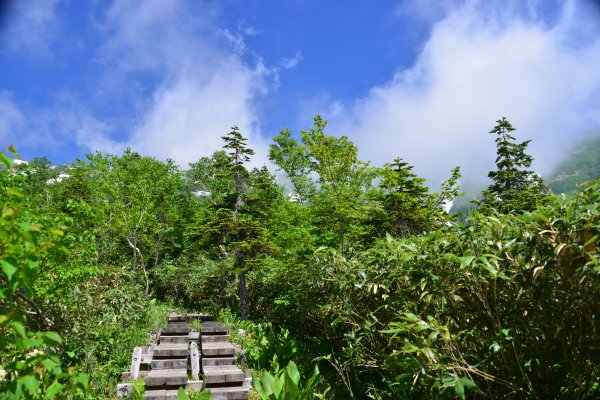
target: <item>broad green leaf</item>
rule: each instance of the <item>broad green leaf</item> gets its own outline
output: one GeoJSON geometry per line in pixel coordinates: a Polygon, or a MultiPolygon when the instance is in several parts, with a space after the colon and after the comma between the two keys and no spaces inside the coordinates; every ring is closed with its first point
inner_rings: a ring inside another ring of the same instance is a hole
{"type": "Polygon", "coordinates": [[[300,377],[300,375],[296,365],[293,361],[289,361],[289,362],[286,368],[286,372],[287,374],[292,380],[295,384],[298,384],[300,377]]]}
{"type": "Polygon", "coordinates": [[[47,339],[54,344],[60,344],[62,343],[62,339],[60,335],[58,333],[49,331],[50,332],[45,332],[44,335],[46,338],[47,339]]]}
{"type": "Polygon", "coordinates": [[[474,256],[466,256],[462,257],[459,257],[460,264],[460,268],[462,269],[470,265],[475,258],[474,256]]]}
{"type": "Polygon", "coordinates": [[[185,392],[184,388],[180,387],[178,391],[177,399],[180,400],[189,400],[189,398],[187,394],[185,392]]]}
{"type": "Polygon", "coordinates": [[[18,268],[7,260],[8,259],[0,259],[0,265],[2,266],[2,270],[8,280],[10,281],[15,273],[17,272],[18,268]]]}
{"type": "Polygon", "coordinates": [[[16,321],[15,321],[10,324],[15,331],[20,337],[24,339],[27,337],[25,329],[21,323],[16,321]]]}
{"type": "Polygon", "coordinates": [[[320,372],[317,364],[316,363],[313,372],[311,376],[308,380],[306,386],[306,390],[311,391],[318,383],[320,372]]]}
{"type": "Polygon", "coordinates": [[[415,322],[419,321],[419,319],[415,314],[409,313],[404,313],[404,315],[402,318],[410,322],[415,322]]]}
{"type": "Polygon", "coordinates": [[[28,392],[33,396],[37,393],[39,386],[40,388],[41,382],[33,375],[26,375],[18,379],[28,392]]]}
{"type": "Polygon", "coordinates": [[[0,163],[4,164],[7,168],[12,168],[14,161],[13,159],[7,156],[2,152],[0,152],[0,163]]]}
{"type": "Polygon", "coordinates": [[[44,396],[45,399],[53,399],[64,389],[65,385],[62,384],[57,381],[54,381],[46,390],[44,396]]]}

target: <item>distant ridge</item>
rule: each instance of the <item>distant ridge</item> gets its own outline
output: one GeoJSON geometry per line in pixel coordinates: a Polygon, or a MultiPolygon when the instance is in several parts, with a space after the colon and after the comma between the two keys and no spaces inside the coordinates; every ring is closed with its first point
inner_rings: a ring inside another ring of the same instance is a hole
{"type": "Polygon", "coordinates": [[[579,183],[586,181],[591,181],[600,179],[600,128],[589,132],[585,139],[576,144],[568,158],[558,166],[545,182],[550,187],[554,193],[567,193],[575,191],[579,183]]]}

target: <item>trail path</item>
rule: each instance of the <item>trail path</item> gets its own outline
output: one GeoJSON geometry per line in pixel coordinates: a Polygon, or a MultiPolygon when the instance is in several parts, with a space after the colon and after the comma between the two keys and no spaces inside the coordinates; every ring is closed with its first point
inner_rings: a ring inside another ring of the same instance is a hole
{"type": "Polygon", "coordinates": [[[129,397],[132,391],[131,379],[143,378],[145,386],[144,400],[177,400],[179,388],[201,390],[210,389],[212,400],[248,400],[248,393],[251,386],[251,378],[237,366],[234,346],[229,340],[229,327],[205,314],[189,314],[185,316],[173,313],[168,317],[168,325],[158,332],[158,344],[135,348],[133,352],[131,370],[121,375],[124,382],[118,385],[116,394],[120,397],[129,397]],[[199,320],[201,325],[200,331],[191,331],[188,322],[194,319],[199,320]]]}

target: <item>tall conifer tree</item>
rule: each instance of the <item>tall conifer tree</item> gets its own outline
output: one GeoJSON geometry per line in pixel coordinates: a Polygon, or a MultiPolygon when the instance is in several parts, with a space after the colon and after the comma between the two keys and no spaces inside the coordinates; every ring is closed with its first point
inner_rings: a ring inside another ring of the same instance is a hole
{"type": "Polygon", "coordinates": [[[495,140],[497,149],[497,157],[495,161],[498,170],[488,172],[488,176],[493,182],[482,192],[482,199],[474,202],[484,210],[494,208],[500,212],[516,214],[534,209],[546,201],[545,187],[541,177],[529,169],[534,158],[525,152],[531,140],[515,143],[516,138],[510,134],[515,130],[506,118],[502,117],[490,133],[497,135],[495,140]]]}

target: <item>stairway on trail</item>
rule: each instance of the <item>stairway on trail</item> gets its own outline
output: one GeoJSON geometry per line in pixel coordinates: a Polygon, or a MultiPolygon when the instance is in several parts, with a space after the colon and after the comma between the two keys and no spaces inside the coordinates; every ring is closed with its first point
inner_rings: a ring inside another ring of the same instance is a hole
{"type": "MultiPolygon", "coordinates": [[[[134,348],[131,371],[122,375],[124,381],[139,377],[143,378],[145,386],[144,400],[176,400],[179,388],[191,388],[196,390],[209,389],[213,400],[246,400],[251,386],[251,378],[237,366],[235,355],[235,347],[229,340],[229,327],[205,314],[189,314],[185,316],[173,313],[169,317],[168,326],[159,330],[158,345],[152,345],[142,348],[134,348]],[[189,319],[201,320],[201,332],[191,332],[188,323],[189,319]],[[206,381],[200,380],[201,375],[206,381]]],[[[117,386],[117,394],[120,398],[129,396],[132,390],[131,383],[122,383],[117,386]]]]}
{"type": "Polygon", "coordinates": [[[251,378],[247,376],[237,365],[235,354],[235,346],[229,342],[229,334],[230,328],[219,322],[207,320],[201,324],[201,346],[202,366],[203,374],[206,380],[206,386],[211,392],[213,400],[230,400],[247,399],[249,390],[251,386],[251,378]]]}
{"type": "Polygon", "coordinates": [[[189,328],[186,317],[172,313],[169,317],[169,323],[167,327],[162,329],[159,336],[159,344],[154,349],[151,362],[151,368],[148,374],[144,377],[145,389],[144,399],[151,399],[155,400],[160,399],[177,399],[177,395],[179,387],[186,387],[188,380],[188,369],[187,367],[190,349],[189,328]]]}

